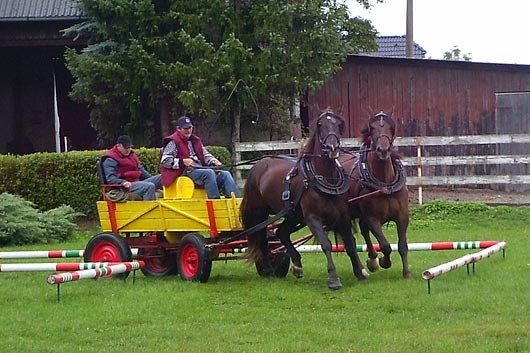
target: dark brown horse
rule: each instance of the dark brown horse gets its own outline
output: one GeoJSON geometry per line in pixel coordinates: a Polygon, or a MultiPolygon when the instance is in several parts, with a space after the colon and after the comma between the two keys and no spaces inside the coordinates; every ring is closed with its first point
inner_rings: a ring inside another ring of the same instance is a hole
{"type": "MultiPolygon", "coordinates": [[[[361,280],[367,278],[367,273],[364,269],[357,254],[355,241],[351,229],[351,221],[347,202],[349,181],[337,160],[340,146],[340,138],[344,128],[343,118],[328,110],[322,113],[317,120],[311,136],[298,159],[291,158],[269,157],[259,160],[251,169],[245,185],[243,200],[241,207],[242,219],[246,230],[268,220],[270,215],[283,216],[284,220],[275,232],[291,257],[293,274],[298,277],[303,277],[303,271],[300,253],[296,250],[290,238],[291,233],[302,226],[307,225],[321,245],[327,259],[328,285],[329,289],[339,289],[342,285],[336,271],[331,252],[331,243],[327,235],[330,230],[342,236],[346,250],[350,258],[355,276],[361,280]]],[[[252,260],[265,262],[269,274],[273,274],[273,267],[268,256],[266,232],[264,228],[258,226],[259,230],[249,235],[247,257],[252,260]]]]}
{"type": "Polygon", "coordinates": [[[351,155],[341,155],[340,159],[345,169],[352,177],[352,183],[349,191],[350,199],[360,198],[350,205],[353,218],[358,218],[361,232],[367,245],[369,258],[367,264],[370,271],[376,271],[378,267],[377,256],[370,237],[370,232],[374,235],[380,245],[383,257],[379,259],[379,265],[384,268],[391,268],[391,246],[383,234],[382,225],[387,222],[392,221],[396,223],[398,236],[398,251],[402,260],[404,278],[410,278],[411,274],[408,262],[408,255],[407,230],[409,222],[408,193],[404,168],[397,154],[392,150],[396,132],[396,125],[392,118],[384,112],[379,112],[370,118],[367,126],[362,130],[363,144],[358,158],[351,155]],[[372,192],[377,195],[362,198],[362,196],[372,192]]]}

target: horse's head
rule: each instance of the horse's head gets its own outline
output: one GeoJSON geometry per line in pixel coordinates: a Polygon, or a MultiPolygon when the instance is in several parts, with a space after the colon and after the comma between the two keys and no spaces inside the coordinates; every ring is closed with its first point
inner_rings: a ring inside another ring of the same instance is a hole
{"type": "Polygon", "coordinates": [[[342,117],[341,117],[330,110],[327,110],[320,114],[316,122],[316,128],[315,135],[319,142],[322,155],[325,155],[330,158],[334,159],[338,157],[340,150],[340,140],[345,128],[345,123],[342,117]]]}
{"type": "Polygon", "coordinates": [[[381,111],[369,119],[367,129],[363,130],[363,135],[365,135],[365,140],[369,139],[371,145],[371,149],[377,153],[379,159],[384,160],[390,158],[396,131],[396,124],[389,115],[381,111]]]}

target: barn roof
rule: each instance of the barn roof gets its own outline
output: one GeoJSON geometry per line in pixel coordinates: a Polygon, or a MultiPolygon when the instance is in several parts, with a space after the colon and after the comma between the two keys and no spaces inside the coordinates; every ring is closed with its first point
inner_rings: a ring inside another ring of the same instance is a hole
{"type": "MultiPolygon", "coordinates": [[[[380,49],[375,52],[366,53],[366,55],[384,57],[406,57],[406,36],[386,36],[376,37],[376,43],[380,49]]],[[[422,59],[425,58],[426,50],[419,45],[414,42],[414,58],[422,59]]]]}
{"type": "Polygon", "coordinates": [[[0,22],[42,21],[65,20],[78,19],[84,17],[82,12],[77,5],[75,0],[0,0],[0,22]]]}

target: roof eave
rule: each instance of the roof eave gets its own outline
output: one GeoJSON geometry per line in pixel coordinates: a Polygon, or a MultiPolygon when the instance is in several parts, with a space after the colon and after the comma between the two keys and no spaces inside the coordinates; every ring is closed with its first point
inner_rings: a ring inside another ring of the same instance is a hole
{"type": "Polygon", "coordinates": [[[88,16],[80,15],[78,16],[73,16],[51,17],[23,17],[9,18],[5,17],[0,19],[0,23],[12,23],[17,22],[21,23],[30,22],[46,22],[69,21],[75,21],[88,20],[88,16]]]}

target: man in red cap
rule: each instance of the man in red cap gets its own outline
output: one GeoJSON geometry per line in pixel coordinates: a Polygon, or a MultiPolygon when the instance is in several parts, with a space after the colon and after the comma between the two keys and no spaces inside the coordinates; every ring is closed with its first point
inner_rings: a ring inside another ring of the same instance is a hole
{"type": "Polygon", "coordinates": [[[191,178],[197,186],[204,186],[209,199],[219,199],[221,189],[226,197],[231,197],[232,193],[237,197],[241,197],[241,194],[230,172],[222,170],[215,171],[207,166],[220,166],[223,164],[206,150],[199,137],[193,133],[193,125],[190,118],[186,116],[183,116],[178,119],[176,132],[164,139],[163,143],[164,147],[161,160],[161,168],[162,184],[167,187],[173,183],[179,175],[185,175],[191,178]]]}
{"type": "Polygon", "coordinates": [[[109,184],[118,184],[127,188],[133,193],[143,200],[154,200],[156,197],[156,190],[162,188],[161,183],[161,176],[157,175],[153,176],[144,168],[134,150],[131,138],[125,135],[118,137],[116,145],[106,152],[102,165],[105,174],[106,180],[109,184]]]}

